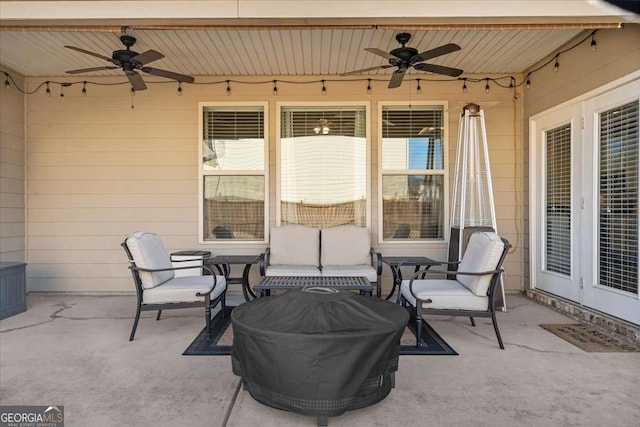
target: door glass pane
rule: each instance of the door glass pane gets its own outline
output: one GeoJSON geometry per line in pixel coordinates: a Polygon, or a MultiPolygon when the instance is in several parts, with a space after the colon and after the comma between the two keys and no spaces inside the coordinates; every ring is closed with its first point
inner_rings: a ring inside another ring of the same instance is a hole
{"type": "Polygon", "coordinates": [[[571,275],[571,125],[567,124],[546,132],[546,227],[545,242],[546,254],[545,258],[546,264],[546,270],[566,275],[571,275]]]}
{"type": "Polygon", "coordinates": [[[638,100],[599,114],[599,149],[600,171],[599,198],[599,284],[631,293],[638,294],[638,199],[639,141],[638,100]]]}

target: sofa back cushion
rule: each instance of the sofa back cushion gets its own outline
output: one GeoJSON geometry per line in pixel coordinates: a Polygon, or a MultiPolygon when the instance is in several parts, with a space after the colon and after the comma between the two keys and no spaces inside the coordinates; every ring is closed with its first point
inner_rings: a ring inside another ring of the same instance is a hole
{"type": "MultiPolygon", "coordinates": [[[[126,244],[130,252],[137,267],[152,269],[173,268],[169,256],[163,244],[161,237],[152,233],[138,231],[131,234],[126,240],[126,244]]],[[[142,283],[143,288],[148,289],[155,287],[173,278],[174,278],[174,271],[148,272],[139,271],[139,275],[142,283]]]]}
{"type": "MultiPolygon", "coordinates": [[[[471,236],[465,252],[461,261],[458,267],[458,271],[465,272],[480,272],[496,270],[504,249],[504,244],[500,237],[494,232],[476,232],[471,236]]],[[[486,296],[491,282],[492,275],[477,276],[465,275],[458,275],[457,280],[470,290],[477,296],[486,296]]]]}
{"type": "Polygon", "coordinates": [[[271,229],[270,242],[270,258],[269,263],[275,265],[294,265],[319,266],[319,261],[320,242],[319,237],[319,229],[297,224],[290,224],[271,229]]]}
{"type": "Polygon", "coordinates": [[[322,229],[321,234],[321,266],[357,265],[371,265],[371,256],[370,254],[371,240],[369,228],[352,225],[341,225],[322,229]]]}

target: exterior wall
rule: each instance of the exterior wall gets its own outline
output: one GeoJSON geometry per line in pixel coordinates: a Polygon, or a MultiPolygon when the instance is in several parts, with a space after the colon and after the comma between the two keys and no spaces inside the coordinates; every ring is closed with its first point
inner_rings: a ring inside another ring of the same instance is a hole
{"type": "MultiPolygon", "coordinates": [[[[65,97],[59,97],[59,85],[51,85],[52,97],[46,97],[42,89],[29,97],[28,108],[28,232],[29,289],[39,291],[133,291],[131,278],[126,266],[126,257],[119,244],[134,230],[148,230],[162,235],[169,251],[206,248],[220,254],[244,254],[263,252],[265,244],[218,243],[208,246],[198,244],[198,102],[268,102],[269,108],[269,222],[274,226],[276,203],[276,104],[290,102],[334,103],[360,101],[369,104],[371,116],[370,168],[370,189],[372,242],[385,255],[417,254],[445,260],[447,243],[378,243],[378,172],[379,101],[448,101],[450,187],[452,186],[459,115],[463,105],[471,102],[492,103],[485,111],[500,233],[514,244],[519,240],[516,233],[519,210],[514,205],[521,182],[515,162],[520,156],[520,142],[514,132],[519,126],[513,116],[521,117],[518,104],[512,101],[512,93],[494,86],[488,95],[484,90],[484,83],[468,83],[468,93],[462,93],[462,82],[431,82],[421,79],[422,93],[417,95],[415,81],[406,81],[399,89],[387,90],[388,76],[372,76],[372,94],[366,94],[367,81],[326,81],[327,94],[322,97],[319,84],[296,84],[278,83],[278,95],[274,97],[272,83],[253,85],[231,84],[232,93],[227,97],[225,78],[198,77],[197,82],[223,82],[215,85],[183,85],[182,97],[176,94],[177,84],[149,84],[149,90],[130,96],[128,84],[112,86],[87,85],[87,97],[80,96],[81,84],[65,88],[65,97]]],[[[506,260],[506,286],[509,291],[521,290],[522,267],[520,246],[506,260]]],[[[299,77],[264,76],[258,78],[228,77],[244,81],[305,80],[299,77]]],[[[122,77],[96,77],[88,80],[102,83],[127,82],[122,77]]],[[[32,90],[47,78],[28,78],[28,86],[32,90]]],[[[392,280],[386,266],[384,285],[388,289],[392,280]]],[[[50,79],[61,82],[78,80],[57,77],[50,79]]],[[[318,81],[323,77],[315,76],[309,80],[318,81]]]]}
{"type": "MultiPolygon", "coordinates": [[[[530,271],[529,258],[529,183],[530,179],[529,162],[529,131],[528,124],[530,117],[599,87],[640,69],[640,25],[627,24],[624,29],[613,29],[599,30],[596,35],[597,50],[592,52],[589,40],[577,48],[561,55],[559,59],[560,66],[558,72],[554,72],[553,63],[532,75],[530,89],[523,89],[523,133],[523,168],[524,178],[522,192],[522,200],[524,204],[524,224],[525,238],[522,244],[525,288],[531,288],[529,277],[530,271]]],[[[571,46],[585,37],[586,33],[566,45],[571,46]]],[[[538,68],[538,64],[530,69],[538,68]]]]}
{"type": "MultiPolygon", "coordinates": [[[[26,260],[25,247],[25,123],[24,115],[25,111],[25,96],[12,86],[8,89],[2,88],[0,92],[0,261],[24,262],[26,260]]],[[[24,87],[24,78],[11,70],[0,66],[0,70],[8,72],[20,87],[24,87]]],[[[4,86],[4,74],[0,74],[4,86]]]]}

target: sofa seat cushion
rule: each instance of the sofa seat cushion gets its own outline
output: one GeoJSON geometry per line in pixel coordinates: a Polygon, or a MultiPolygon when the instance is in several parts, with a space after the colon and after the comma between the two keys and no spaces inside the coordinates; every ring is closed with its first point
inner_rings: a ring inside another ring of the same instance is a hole
{"type": "Polygon", "coordinates": [[[319,229],[302,225],[294,224],[271,228],[270,243],[270,258],[269,263],[273,265],[290,265],[319,266],[320,252],[320,233],[319,229]]]}
{"type": "MultiPolygon", "coordinates": [[[[413,291],[421,300],[432,299],[432,303],[423,303],[422,308],[439,309],[481,310],[488,310],[488,304],[489,300],[487,296],[477,296],[461,283],[455,280],[438,279],[440,280],[415,280],[413,283],[413,291]]],[[[411,305],[416,306],[416,300],[411,293],[409,287],[410,280],[403,280],[401,286],[401,294],[411,305]]]]}
{"type": "Polygon", "coordinates": [[[321,255],[321,266],[347,266],[367,264],[371,264],[371,240],[369,228],[352,225],[341,225],[322,229],[321,232],[321,242],[322,246],[321,255]]]}
{"type": "MultiPolygon", "coordinates": [[[[188,276],[184,277],[176,277],[162,284],[151,289],[146,289],[143,293],[143,304],[150,304],[188,302],[204,301],[204,296],[199,297],[195,294],[199,292],[205,292],[212,286],[213,282],[212,276],[188,276]]],[[[216,286],[210,294],[212,300],[222,294],[226,288],[226,282],[224,276],[216,276],[216,286]]]]}
{"type": "MultiPolygon", "coordinates": [[[[161,237],[152,233],[138,231],[131,234],[126,240],[126,244],[137,267],[148,269],[164,269],[173,267],[168,253],[165,248],[161,237]]],[[[139,271],[139,275],[144,289],[149,289],[166,282],[174,277],[174,271],[168,270],[169,271],[149,272],[139,271]]]]}
{"type": "Polygon", "coordinates": [[[265,270],[265,276],[294,276],[298,277],[303,276],[311,276],[316,277],[321,275],[320,269],[314,266],[296,265],[269,265],[265,270]]]}
{"type": "Polygon", "coordinates": [[[377,272],[375,268],[370,265],[354,265],[348,266],[338,265],[336,266],[331,265],[327,266],[322,266],[322,276],[331,276],[344,277],[348,276],[359,277],[365,277],[371,282],[377,282],[377,272]]]}
{"type": "MultiPolygon", "coordinates": [[[[504,244],[500,237],[494,232],[476,232],[471,236],[465,252],[457,270],[463,272],[480,272],[491,271],[496,270],[504,249],[504,244]]],[[[458,275],[456,279],[478,296],[486,296],[491,282],[492,275],[477,276],[469,275],[458,275]]]]}

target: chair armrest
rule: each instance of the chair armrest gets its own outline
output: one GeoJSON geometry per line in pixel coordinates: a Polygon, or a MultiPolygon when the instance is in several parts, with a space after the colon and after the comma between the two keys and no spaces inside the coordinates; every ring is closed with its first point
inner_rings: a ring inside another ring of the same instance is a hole
{"type": "Polygon", "coordinates": [[[214,266],[218,272],[222,275],[227,279],[230,273],[230,265],[228,261],[224,257],[224,255],[219,255],[206,259],[205,260],[205,264],[209,266],[214,266]]]}
{"type": "Polygon", "coordinates": [[[422,300],[414,293],[413,288],[413,284],[416,279],[420,276],[439,275],[462,275],[479,276],[501,274],[504,270],[502,269],[479,272],[473,272],[451,271],[438,270],[422,269],[415,273],[411,278],[409,284],[409,289],[414,298],[418,301],[431,302],[430,300],[422,300]]]}
{"type": "MultiPolygon", "coordinates": [[[[197,268],[193,266],[176,267],[157,269],[153,269],[138,267],[132,263],[130,264],[129,269],[137,271],[150,272],[170,271],[190,269],[197,268]]],[[[200,292],[196,293],[196,296],[205,296],[210,294],[214,290],[217,285],[217,279],[216,275],[212,269],[208,267],[203,265],[202,267],[197,267],[209,272],[212,279],[213,283],[210,289],[206,292],[202,293],[200,292]]]]}
{"type": "Polygon", "coordinates": [[[259,262],[260,275],[265,277],[266,271],[266,267],[270,266],[269,265],[270,257],[270,247],[266,247],[265,252],[260,255],[259,262]]]}
{"type": "Polygon", "coordinates": [[[383,264],[382,261],[382,256],[380,252],[376,252],[374,248],[372,247],[371,246],[370,250],[372,262],[372,266],[375,265],[377,270],[377,275],[381,277],[383,264]],[[375,263],[374,261],[375,258],[375,263]]]}

